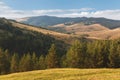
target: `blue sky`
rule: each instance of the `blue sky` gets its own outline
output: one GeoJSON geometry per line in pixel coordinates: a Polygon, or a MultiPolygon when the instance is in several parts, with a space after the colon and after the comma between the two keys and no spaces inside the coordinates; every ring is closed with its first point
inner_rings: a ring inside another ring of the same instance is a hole
{"type": "Polygon", "coordinates": [[[18,18],[34,16],[48,15],[52,16],[65,17],[103,17],[111,19],[115,19],[120,20],[120,0],[0,0],[0,17],[13,18],[18,18]]]}
{"type": "Polygon", "coordinates": [[[15,9],[29,10],[34,9],[73,9],[86,8],[84,7],[91,8],[96,8],[98,10],[113,9],[119,9],[120,7],[120,0],[1,0],[3,1],[10,6],[15,9]]]}

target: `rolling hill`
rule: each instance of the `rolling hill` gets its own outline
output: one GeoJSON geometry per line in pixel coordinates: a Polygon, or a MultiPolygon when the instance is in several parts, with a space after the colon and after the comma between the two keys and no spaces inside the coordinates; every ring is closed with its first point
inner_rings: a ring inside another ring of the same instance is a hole
{"type": "Polygon", "coordinates": [[[120,27],[120,21],[118,20],[114,20],[103,18],[94,18],[90,17],[92,18],[82,17],[71,18],[67,17],[61,17],[47,16],[38,16],[34,17],[30,17],[17,19],[15,20],[22,23],[24,23],[32,25],[40,27],[39,26],[46,28],[49,26],[51,26],[59,24],[68,24],[69,25],[70,24],[81,23],[81,22],[85,24],[85,25],[98,24],[99,24],[106,27],[111,29],[120,27]]]}
{"type": "Polygon", "coordinates": [[[110,30],[110,29],[103,26],[99,24],[86,25],[82,23],[78,23],[70,25],[60,24],[48,27],[50,30],[54,30],[59,32],[68,33],[70,34],[71,33],[83,32],[87,32],[98,31],[106,30],[110,30]]]}
{"type": "Polygon", "coordinates": [[[27,29],[27,30],[39,32],[45,34],[51,35],[52,36],[60,38],[58,37],[63,38],[71,37],[67,34],[61,33],[49,30],[42,28],[38,27],[40,28],[37,27],[28,25],[15,22],[11,22],[13,26],[23,29],[27,29]]]}
{"type": "Polygon", "coordinates": [[[51,31],[41,28],[38,29],[38,28],[22,24],[18,23],[17,23],[14,21],[3,18],[0,18],[0,47],[5,50],[7,49],[11,52],[9,53],[13,53],[15,52],[20,54],[21,55],[25,53],[32,52],[30,53],[34,52],[38,54],[36,55],[45,54],[46,54],[51,45],[51,44],[55,43],[53,44],[59,45],[58,50],[58,52],[63,51],[63,53],[66,45],[67,44],[63,42],[61,38],[65,37],[64,36],[68,37],[66,36],[68,35],[64,34],[51,31]]]}
{"type": "Polygon", "coordinates": [[[109,38],[109,40],[113,39],[117,39],[120,38],[120,28],[115,28],[117,29],[107,30],[98,31],[88,32],[76,32],[77,35],[87,35],[89,39],[90,38],[93,39],[91,38],[96,39],[101,39],[108,40],[109,38]]]}
{"type": "Polygon", "coordinates": [[[120,80],[120,69],[50,69],[46,70],[32,71],[28,72],[16,73],[6,75],[2,75],[0,76],[0,80],[120,80]]]}
{"type": "MultiPolygon", "coordinates": [[[[48,16],[40,16],[38,17],[31,17],[27,18],[17,19],[17,21],[19,21],[23,23],[34,25],[38,26],[36,27],[42,26],[42,27],[47,29],[50,30],[51,30],[49,34],[63,36],[62,38],[64,39],[64,38],[68,39],[72,37],[78,37],[76,38],[83,37],[90,39],[100,39],[104,40],[109,39],[116,39],[120,38],[120,21],[118,20],[113,20],[102,18],[88,18],[84,17],[78,18],[80,17],[76,18],[64,18],[48,16]],[[41,25],[44,24],[46,25],[41,25]]],[[[44,33],[49,31],[44,31],[42,30],[44,33]]],[[[39,28],[36,28],[36,30],[37,29],[39,28]]],[[[35,30],[35,26],[34,29],[35,30]]]]}
{"type": "Polygon", "coordinates": [[[48,35],[55,38],[55,39],[60,40],[66,42],[71,42],[77,38],[78,39],[82,37],[84,37],[90,39],[102,39],[106,40],[107,39],[116,39],[120,38],[120,30],[119,26],[118,28],[111,29],[106,27],[99,24],[91,24],[87,25],[81,22],[82,23],[66,24],[59,24],[47,27],[49,28],[47,29],[40,27],[33,26],[25,24],[24,24],[10,20],[11,21],[9,21],[14,28],[18,28],[30,31],[41,33],[45,35],[48,35]]]}
{"type": "MultiPolygon", "coordinates": [[[[70,25],[61,24],[57,25],[57,26],[64,27],[69,31],[74,31],[74,34],[70,34],[62,33],[57,32],[42,28],[24,24],[3,18],[0,18],[0,49],[2,54],[1,55],[1,65],[0,63],[1,69],[1,74],[10,73],[11,73],[11,64],[12,66],[11,58],[14,53],[18,53],[18,54],[21,58],[17,63],[21,66],[26,61],[27,57],[25,57],[24,58],[24,54],[28,54],[28,62],[25,63],[22,68],[18,66],[19,71],[25,71],[38,70],[38,67],[33,69],[34,65],[30,65],[33,64],[32,58],[29,54],[29,52],[32,56],[35,52],[38,57],[41,55],[45,56],[45,60],[44,58],[41,60],[44,60],[45,66],[44,68],[39,68],[40,69],[48,69],[46,70],[34,71],[30,72],[16,73],[6,75],[2,75],[0,76],[0,80],[27,80],[58,80],[71,80],[75,79],[82,80],[86,79],[91,80],[104,80],[102,79],[111,80],[116,80],[120,78],[120,73],[119,69],[49,69],[48,65],[45,64],[50,61],[48,57],[48,61],[46,63],[48,51],[50,48],[51,44],[55,44],[56,46],[56,55],[57,53],[59,59],[58,64],[56,68],[63,67],[69,68],[65,66],[71,67],[68,62],[67,65],[66,65],[66,61],[67,59],[65,53],[69,50],[67,45],[71,44],[71,41],[76,39],[89,40],[93,40],[91,44],[89,41],[84,42],[80,41],[80,43],[78,42],[81,47],[78,47],[78,49],[81,49],[83,55],[84,53],[85,49],[87,51],[91,50],[93,51],[92,55],[99,48],[93,49],[94,44],[98,46],[100,46],[100,52],[97,52],[98,56],[95,53],[95,56],[94,55],[88,56],[91,55],[85,52],[87,56],[82,56],[83,58],[88,60],[88,62],[84,62],[81,60],[84,63],[78,67],[84,68],[86,67],[95,68],[102,67],[100,68],[107,67],[119,68],[119,55],[120,54],[115,54],[115,57],[112,59],[111,58],[107,61],[105,63],[105,66],[103,66],[104,63],[98,64],[99,62],[104,61],[101,55],[100,56],[101,59],[96,62],[97,58],[102,51],[106,54],[106,53],[110,54],[109,49],[111,49],[112,48],[107,46],[111,46],[113,41],[116,46],[117,47],[114,47],[117,52],[115,53],[119,53],[119,44],[119,40],[113,40],[109,41],[101,40],[94,40],[92,39],[116,39],[120,37],[120,30],[119,28],[111,29],[105,27],[99,24],[96,24],[86,25],[82,23],[68,24],[70,25]],[[114,63],[114,66],[110,64],[110,60],[112,61],[113,59],[114,60],[118,61],[117,63],[114,63]],[[104,47],[108,48],[103,51],[104,47]],[[104,46],[102,46],[104,42],[106,42],[104,46]],[[22,62],[22,58],[26,60],[22,62]],[[27,70],[27,69],[31,66],[31,69],[27,70]],[[94,61],[93,57],[96,57],[94,61]],[[83,37],[85,38],[81,38],[81,36],[83,37]],[[26,63],[30,62],[30,64],[26,63]],[[23,67],[23,70],[19,70],[22,69],[23,67]],[[8,71],[5,70],[8,69],[8,71]],[[8,53],[9,55],[6,54],[8,53]],[[22,63],[20,64],[21,61],[22,63]],[[30,66],[26,66],[27,65],[28,65],[30,66]]],[[[76,54],[74,59],[74,50],[75,51],[76,51],[75,47],[71,47],[70,51],[71,50],[73,50],[71,57],[73,57],[72,61],[67,60],[73,65],[74,68],[74,63],[76,56],[76,54]]],[[[105,59],[105,61],[109,57],[113,57],[111,55],[107,55],[105,59]]],[[[40,62],[38,61],[39,59],[38,58],[34,58],[36,62],[40,62]]],[[[53,60],[53,61],[57,61],[57,60],[53,60]]],[[[52,27],[56,27],[56,25],[55,26],[52,27]]],[[[12,60],[15,61],[17,60],[12,60]]]]}

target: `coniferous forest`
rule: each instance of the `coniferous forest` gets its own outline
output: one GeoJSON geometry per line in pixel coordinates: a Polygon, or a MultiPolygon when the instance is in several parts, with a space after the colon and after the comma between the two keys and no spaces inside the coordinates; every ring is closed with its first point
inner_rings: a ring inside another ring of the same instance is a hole
{"type": "Polygon", "coordinates": [[[66,54],[61,55],[63,56],[59,56],[56,50],[56,45],[54,44],[52,44],[46,55],[43,55],[37,56],[35,52],[31,53],[26,53],[21,56],[20,57],[18,53],[13,53],[13,55],[9,55],[9,51],[8,50],[4,50],[0,49],[0,74],[4,74],[16,72],[21,72],[35,70],[40,70],[52,68],[120,68],[120,40],[114,41],[100,41],[86,42],[82,42],[77,40],[73,42],[73,43],[67,51],[66,54]]]}

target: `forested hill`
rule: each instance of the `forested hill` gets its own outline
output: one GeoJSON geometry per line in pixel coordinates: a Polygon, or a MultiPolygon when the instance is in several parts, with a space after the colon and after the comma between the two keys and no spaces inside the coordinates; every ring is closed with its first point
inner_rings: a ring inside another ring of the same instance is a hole
{"type": "Polygon", "coordinates": [[[19,28],[13,25],[10,20],[8,20],[4,18],[0,18],[0,47],[5,50],[8,49],[9,52],[10,50],[10,53],[16,53],[14,52],[21,54],[27,53],[30,52],[30,53],[34,52],[38,54],[38,55],[42,54],[46,54],[48,50],[49,49],[51,44],[54,43],[57,45],[59,45],[58,51],[60,51],[58,52],[62,51],[64,52],[63,48],[61,51],[61,47],[65,47],[63,46],[63,42],[59,40],[57,40],[53,37],[52,37],[49,35],[38,32],[32,31],[25,29],[19,28]]]}
{"type": "MultiPolygon", "coordinates": [[[[18,23],[18,24],[13,21],[12,21],[2,18],[1,17],[0,22],[0,67],[0,75],[2,74],[6,74],[16,72],[20,72],[36,70],[42,69],[57,68],[120,68],[120,39],[116,40],[86,40],[88,41],[75,40],[72,45],[68,48],[67,48],[65,43],[62,41],[58,40],[52,36],[46,34],[42,31],[42,33],[41,34],[38,30],[38,28],[34,28],[35,30],[30,29],[27,27],[22,26],[24,24],[22,24],[18,23]],[[21,29],[20,27],[21,25],[22,27],[21,29]],[[15,25],[12,24],[14,23],[15,25]]],[[[44,29],[39,29],[42,30],[43,30],[44,29]]],[[[50,34],[52,35],[54,33],[50,34]]]]}

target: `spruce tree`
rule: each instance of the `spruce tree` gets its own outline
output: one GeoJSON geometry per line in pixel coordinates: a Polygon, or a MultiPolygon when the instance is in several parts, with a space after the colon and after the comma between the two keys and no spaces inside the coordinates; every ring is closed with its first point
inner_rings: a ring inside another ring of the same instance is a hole
{"type": "Polygon", "coordinates": [[[29,71],[33,70],[32,62],[31,55],[29,53],[25,55],[24,54],[20,61],[19,68],[20,71],[29,71]]]}
{"type": "Polygon", "coordinates": [[[33,70],[36,70],[37,68],[37,64],[38,58],[37,58],[35,53],[33,53],[32,56],[32,62],[33,70]]]}
{"type": "Polygon", "coordinates": [[[114,42],[112,42],[110,46],[110,51],[109,58],[110,62],[109,66],[113,68],[119,68],[120,66],[120,46],[114,42]]]}
{"type": "Polygon", "coordinates": [[[38,69],[42,70],[46,68],[45,58],[42,54],[39,58],[38,63],[38,69]]]}
{"type": "Polygon", "coordinates": [[[96,41],[92,43],[91,46],[91,51],[89,51],[90,53],[91,58],[93,67],[96,68],[100,68],[102,66],[103,62],[103,58],[102,53],[103,53],[102,48],[102,44],[98,41],[96,41]]]}
{"type": "Polygon", "coordinates": [[[18,54],[15,53],[12,57],[11,61],[11,65],[10,70],[12,72],[18,72],[19,70],[19,59],[18,54]]]}
{"type": "Polygon", "coordinates": [[[80,42],[81,41],[76,40],[73,44],[68,51],[66,55],[66,59],[68,67],[82,67],[84,64],[84,59],[82,50],[82,46],[80,42]]]}
{"type": "Polygon", "coordinates": [[[55,68],[59,67],[58,58],[56,52],[56,48],[55,44],[52,44],[50,49],[49,50],[49,51],[46,57],[46,62],[47,68],[55,68]]]}
{"type": "MultiPolygon", "coordinates": [[[[6,54],[5,56],[5,52],[1,49],[0,50],[0,74],[5,74],[10,72],[10,64],[9,59],[8,61],[6,54]]],[[[9,57],[9,56],[8,55],[8,57],[9,57]]]]}

